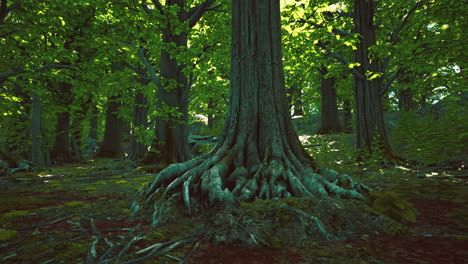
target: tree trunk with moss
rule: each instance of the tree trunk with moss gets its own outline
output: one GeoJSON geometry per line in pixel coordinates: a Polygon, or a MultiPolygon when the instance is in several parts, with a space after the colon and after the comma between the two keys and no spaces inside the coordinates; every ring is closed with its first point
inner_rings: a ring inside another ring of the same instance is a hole
{"type": "Polygon", "coordinates": [[[363,199],[358,191],[361,185],[355,185],[348,176],[325,168],[320,168],[301,146],[291,121],[284,82],[281,48],[279,1],[263,0],[240,0],[232,2],[232,20],[231,101],[223,131],[220,136],[218,143],[211,152],[184,163],[173,164],[165,169],[149,184],[139,192],[137,202],[133,205],[135,212],[142,207],[153,209],[153,223],[157,221],[164,200],[169,197],[182,206],[187,214],[196,214],[214,210],[237,213],[239,201],[293,197],[327,197],[332,195],[337,197],[363,199]]]}

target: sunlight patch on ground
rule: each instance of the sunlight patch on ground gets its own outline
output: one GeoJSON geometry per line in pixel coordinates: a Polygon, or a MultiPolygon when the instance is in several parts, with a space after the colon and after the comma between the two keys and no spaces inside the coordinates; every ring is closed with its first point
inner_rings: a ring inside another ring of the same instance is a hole
{"type": "Polygon", "coordinates": [[[303,144],[308,144],[309,142],[309,138],[312,136],[308,135],[299,135],[298,137],[302,145],[303,144]]]}

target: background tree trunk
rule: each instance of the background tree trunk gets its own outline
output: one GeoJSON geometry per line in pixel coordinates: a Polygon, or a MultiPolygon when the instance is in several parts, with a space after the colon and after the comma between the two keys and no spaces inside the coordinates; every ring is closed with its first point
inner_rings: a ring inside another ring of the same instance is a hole
{"type": "Polygon", "coordinates": [[[60,105],[65,108],[65,110],[57,114],[56,134],[55,141],[54,145],[52,149],[51,156],[52,160],[57,163],[64,163],[71,162],[75,161],[71,152],[70,147],[70,113],[67,107],[73,102],[72,89],[72,84],[65,82],[60,83],[58,88],[55,92],[56,99],[59,104],[60,105]]]}
{"type": "Polygon", "coordinates": [[[118,116],[118,111],[121,106],[121,95],[109,97],[109,100],[106,112],[106,122],[103,141],[100,149],[97,154],[98,157],[123,158],[124,154],[122,148],[122,140],[123,122],[118,116]]]}
{"type": "Polygon", "coordinates": [[[41,106],[40,97],[37,93],[33,92],[32,96],[33,102],[32,110],[31,125],[31,136],[32,140],[31,153],[31,161],[39,165],[45,165],[44,157],[42,150],[42,141],[41,136],[42,138],[41,125],[41,106]]]}
{"type": "Polygon", "coordinates": [[[352,124],[352,113],[351,100],[349,99],[345,99],[343,103],[343,112],[344,110],[343,118],[344,128],[345,132],[350,133],[353,131],[352,124]]]}
{"type": "MultiPolygon", "coordinates": [[[[157,109],[164,109],[168,106],[171,108],[176,108],[177,114],[169,116],[157,116],[156,121],[155,133],[156,139],[152,147],[154,151],[150,152],[143,162],[146,163],[157,163],[168,164],[187,161],[192,156],[188,144],[188,82],[187,78],[183,72],[185,65],[179,63],[174,57],[175,56],[164,49],[161,54],[160,73],[165,88],[158,90],[157,101],[157,109]]],[[[182,32],[176,35],[168,25],[163,31],[163,42],[169,44],[175,44],[176,47],[187,47],[187,32],[182,32]]],[[[181,24],[187,21],[187,14],[185,10],[185,0],[172,0],[165,2],[167,6],[177,5],[179,7],[178,18],[181,24]]]]}
{"type": "Polygon", "coordinates": [[[320,69],[321,77],[321,127],[318,133],[321,134],[336,133],[340,131],[340,126],[339,121],[338,110],[337,97],[335,85],[336,81],[335,77],[324,77],[328,72],[325,66],[320,69]]]}
{"type": "Polygon", "coordinates": [[[132,160],[139,160],[143,158],[147,152],[147,146],[139,141],[137,134],[135,134],[135,130],[140,129],[146,129],[148,124],[147,116],[148,114],[148,102],[147,98],[141,91],[137,91],[135,97],[134,116],[133,127],[133,131],[131,139],[131,149],[128,157],[132,160]]]}
{"type": "Polygon", "coordinates": [[[58,113],[57,119],[55,143],[52,149],[51,158],[56,163],[62,163],[73,162],[74,160],[70,150],[70,113],[68,111],[64,112],[58,113]]]}
{"type": "Polygon", "coordinates": [[[302,97],[303,96],[302,91],[300,88],[294,85],[295,86],[290,87],[289,90],[289,94],[288,99],[290,107],[293,109],[291,117],[292,116],[302,116],[305,114],[303,106],[303,102],[302,97]]]}
{"type": "Polygon", "coordinates": [[[371,56],[369,47],[376,45],[376,38],[375,29],[373,21],[374,17],[374,5],[373,0],[355,0],[355,14],[354,18],[355,32],[361,35],[361,40],[357,45],[357,49],[355,53],[356,58],[356,62],[361,64],[357,69],[361,77],[355,75],[355,94],[356,120],[357,148],[368,153],[372,152],[373,147],[379,147],[387,157],[392,155],[385,128],[381,94],[382,90],[382,77],[373,78],[369,78],[369,72],[372,74],[381,72],[379,62],[377,58],[371,56]]]}

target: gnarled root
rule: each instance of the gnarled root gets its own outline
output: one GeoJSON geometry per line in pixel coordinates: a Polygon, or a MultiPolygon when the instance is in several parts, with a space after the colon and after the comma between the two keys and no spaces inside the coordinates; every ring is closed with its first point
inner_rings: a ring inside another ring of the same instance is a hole
{"type": "Polygon", "coordinates": [[[203,210],[221,210],[236,214],[239,201],[254,201],[258,199],[266,200],[274,198],[302,197],[306,196],[320,198],[331,196],[353,199],[365,199],[361,193],[369,188],[362,184],[354,182],[348,175],[339,173],[327,168],[315,169],[310,166],[305,166],[298,162],[292,162],[285,157],[262,161],[249,167],[235,165],[234,161],[229,161],[227,152],[219,151],[215,154],[211,153],[184,163],[174,164],[161,171],[155,179],[138,193],[139,202],[134,203],[134,211],[138,211],[141,206],[145,207],[154,202],[153,223],[157,222],[163,211],[163,203],[168,200],[177,201],[185,207],[185,213],[190,215],[198,213],[203,210]],[[158,195],[159,200],[155,200],[158,195]]]}

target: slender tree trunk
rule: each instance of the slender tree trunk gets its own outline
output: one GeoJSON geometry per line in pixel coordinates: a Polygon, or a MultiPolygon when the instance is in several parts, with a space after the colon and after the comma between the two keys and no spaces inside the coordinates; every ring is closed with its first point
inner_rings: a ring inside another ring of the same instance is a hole
{"type": "Polygon", "coordinates": [[[142,159],[147,152],[147,145],[143,144],[136,133],[136,130],[141,129],[146,130],[148,122],[147,118],[148,112],[148,101],[146,96],[140,91],[138,91],[135,96],[135,100],[133,128],[132,136],[131,141],[131,150],[128,157],[132,160],[138,160],[142,159]]]}
{"type": "Polygon", "coordinates": [[[355,76],[355,98],[356,116],[357,148],[367,153],[372,152],[373,147],[379,147],[387,158],[393,155],[388,140],[385,128],[381,94],[382,90],[382,77],[373,78],[367,77],[369,72],[372,74],[381,72],[379,61],[375,58],[371,58],[370,52],[369,48],[376,44],[376,38],[375,29],[373,21],[374,17],[374,5],[373,0],[355,0],[355,14],[354,18],[355,30],[361,37],[360,43],[358,43],[356,53],[356,62],[360,64],[357,70],[362,77],[355,76]]]}
{"type": "MultiPolygon", "coordinates": [[[[176,60],[173,55],[164,49],[161,54],[160,70],[160,74],[163,80],[164,88],[158,90],[157,101],[157,109],[161,111],[168,108],[175,108],[177,114],[168,116],[164,111],[162,115],[157,117],[155,131],[156,140],[152,147],[153,151],[145,158],[144,163],[161,163],[167,165],[173,163],[187,161],[192,156],[188,144],[188,79],[183,72],[185,66],[176,60]]],[[[169,44],[175,44],[176,47],[187,48],[187,33],[183,32],[176,34],[168,27],[163,30],[163,42],[169,44]]],[[[185,10],[185,0],[172,0],[165,2],[167,6],[177,5],[179,7],[178,16],[181,25],[187,20],[187,14],[185,10]]]]}
{"type": "Polygon", "coordinates": [[[58,113],[57,119],[55,143],[52,149],[51,157],[54,162],[58,163],[62,163],[73,162],[74,160],[71,153],[70,148],[70,113],[68,111],[64,112],[58,113]]]}
{"type": "Polygon", "coordinates": [[[91,109],[90,127],[88,135],[88,138],[98,141],[98,121],[99,110],[97,106],[92,104],[91,109]]]}
{"type": "MultiPolygon", "coordinates": [[[[362,195],[357,192],[358,187],[351,180],[349,176],[319,167],[303,148],[292,125],[289,107],[286,96],[282,63],[279,1],[263,0],[232,0],[232,13],[231,94],[231,100],[224,128],[214,149],[209,153],[186,162],[171,165],[162,171],[153,181],[140,191],[139,196],[152,210],[156,210],[153,214],[153,224],[158,222],[160,203],[154,201],[154,195],[159,192],[161,199],[172,197],[183,205],[188,214],[214,210],[232,212],[237,210],[238,201],[252,201],[260,199],[282,198],[296,196],[326,197],[330,195],[336,195],[340,197],[363,199],[362,195]],[[351,182],[349,189],[339,187],[336,183],[344,181],[351,182]]],[[[142,208],[134,203],[134,209],[142,208]]]]}
{"type": "Polygon", "coordinates": [[[288,99],[290,107],[293,109],[292,116],[303,116],[304,114],[303,102],[302,97],[302,90],[298,87],[295,85],[289,88],[289,94],[288,99]]]}
{"type": "Polygon", "coordinates": [[[118,111],[121,106],[121,95],[109,97],[109,100],[106,112],[106,122],[104,136],[101,148],[96,155],[99,157],[120,158],[125,157],[122,148],[122,138],[123,124],[122,120],[118,116],[118,111]]]}
{"type": "Polygon", "coordinates": [[[42,150],[42,142],[41,135],[42,137],[41,126],[41,106],[40,97],[37,93],[33,92],[32,98],[33,98],[32,114],[31,121],[31,135],[32,139],[31,156],[31,161],[39,165],[45,165],[44,157],[42,150]]]}
{"type": "MultiPolygon", "coordinates": [[[[208,110],[209,112],[207,116],[208,118],[208,129],[211,130],[213,129],[215,121],[218,120],[218,116],[214,114],[216,105],[215,104],[215,100],[212,98],[210,98],[208,102],[208,110]]],[[[217,136],[216,134],[215,136],[217,136]]]]}
{"type": "MultiPolygon", "coordinates": [[[[416,103],[414,99],[414,92],[415,91],[410,88],[405,88],[407,89],[399,89],[397,93],[398,97],[398,105],[399,111],[403,112],[413,110],[415,110],[416,106],[416,103]]],[[[400,83],[398,84],[409,85],[414,79],[412,75],[414,74],[410,72],[405,72],[404,76],[399,78],[398,82],[400,83]]]]}
{"type": "Polygon", "coordinates": [[[82,107],[80,109],[74,112],[73,119],[71,125],[71,139],[73,151],[76,160],[81,160],[82,156],[83,144],[85,143],[83,139],[84,134],[83,133],[83,128],[87,112],[88,112],[92,102],[92,98],[90,96],[87,101],[83,102],[74,102],[82,107]]]}
{"type": "Polygon", "coordinates": [[[324,76],[328,73],[327,68],[323,67],[320,69],[321,75],[321,127],[318,133],[321,134],[336,133],[340,131],[340,126],[339,122],[338,109],[336,89],[335,87],[336,79],[333,77],[327,78],[324,76]]]}
{"type": "Polygon", "coordinates": [[[343,107],[344,115],[343,114],[344,123],[343,121],[345,128],[345,132],[350,133],[351,133],[353,129],[352,126],[352,112],[351,101],[350,99],[345,99],[347,100],[344,100],[343,107]]]}
{"type": "Polygon", "coordinates": [[[72,89],[72,84],[65,82],[61,82],[56,92],[56,98],[57,104],[59,104],[65,108],[65,111],[58,113],[57,117],[56,132],[55,142],[51,154],[52,162],[61,163],[74,162],[75,160],[71,152],[70,147],[70,126],[71,118],[70,113],[68,109],[73,100],[72,89]]]}

